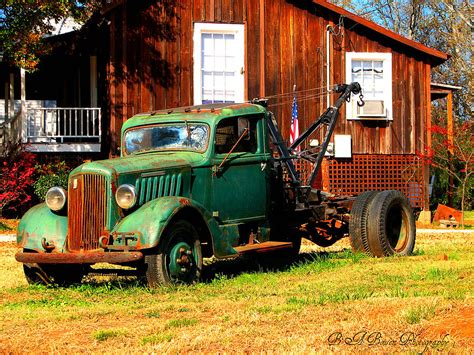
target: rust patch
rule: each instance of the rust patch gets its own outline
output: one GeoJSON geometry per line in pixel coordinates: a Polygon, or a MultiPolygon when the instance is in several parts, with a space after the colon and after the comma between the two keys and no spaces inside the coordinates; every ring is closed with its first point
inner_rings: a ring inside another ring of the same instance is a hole
{"type": "Polygon", "coordinates": [[[186,206],[190,205],[190,201],[189,200],[184,198],[180,198],[179,201],[180,204],[184,206],[186,206]]]}
{"type": "Polygon", "coordinates": [[[435,221],[446,220],[450,221],[454,220],[457,222],[461,222],[462,218],[462,212],[453,208],[446,206],[447,205],[438,204],[438,206],[434,215],[433,220],[435,221]]]}
{"type": "Polygon", "coordinates": [[[82,174],[71,177],[68,190],[68,248],[75,251],[84,250],[93,250],[99,248],[99,237],[106,226],[107,216],[106,179],[104,176],[96,174],[82,174]]]}

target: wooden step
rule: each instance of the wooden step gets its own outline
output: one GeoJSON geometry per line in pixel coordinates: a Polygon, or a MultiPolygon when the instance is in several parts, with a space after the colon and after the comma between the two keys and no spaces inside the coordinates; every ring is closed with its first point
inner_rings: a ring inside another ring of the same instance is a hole
{"type": "Polygon", "coordinates": [[[261,253],[277,250],[283,249],[287,249],[292,247],[292,242],[287,242],[267,241],[269,242],[258,243],[235,247],[234,248],[239,254],[250,253],[250,252],[261,253]]]}

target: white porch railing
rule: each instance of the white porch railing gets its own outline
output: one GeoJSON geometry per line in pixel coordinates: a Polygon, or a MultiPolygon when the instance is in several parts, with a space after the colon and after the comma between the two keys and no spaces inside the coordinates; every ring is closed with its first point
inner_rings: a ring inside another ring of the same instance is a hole
{"type": "Polygon", "coordinates": [[[28,143],[72,143],[76,144],[101,143],[101,108],[28,108],[26,118],[27,122],[26,127],[26,137],[28,143]]]}

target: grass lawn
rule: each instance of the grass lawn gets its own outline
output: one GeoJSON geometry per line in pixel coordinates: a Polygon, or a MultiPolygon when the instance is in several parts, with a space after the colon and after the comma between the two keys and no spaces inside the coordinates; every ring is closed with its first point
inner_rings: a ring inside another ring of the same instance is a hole
{"type": "Polygon", "coordinates": [[[152,290],[144,287],[136,279],[100,276],[90,277],[82,285],[69,288],[28,286],[24,280],[21,265],[14,261],[14,244],[0,244],[0,352],[129,352],[242,351],[306,352],[318,350],[356,352],[365,351],[388,352],[401,351],[414,352],[442,350],[456,352],[474,350],[474,311],[473,292],[474,238],[472,234],[456,235],[418,235],[415,255],[409,257],[376,259],[353,255],[345,239],[324,252],[316,247],[305,246],[296,263],[279,267],[263,266],[251,258],[207,263],[204,282],[190,287],[165,288],[152,290]]]}
{"type": "Polygon", "coordinates": [[[15,219],[10,219],[0,218],[0,233],[5,234],[15,234],[17,226],[18,226],[19,220],[15,219]]]}

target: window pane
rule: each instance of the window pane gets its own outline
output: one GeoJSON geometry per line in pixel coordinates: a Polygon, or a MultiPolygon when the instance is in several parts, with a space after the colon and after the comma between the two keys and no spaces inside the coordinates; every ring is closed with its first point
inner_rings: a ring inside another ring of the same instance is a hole
{"type": "Polygon", "coordinates": [[[203,70],[210,71],[212,71],[214,68],[214,56],[203,55],[202,60],[202,66],[203,70]]]}
{"type": "Polygon", "coordinates": [[[362,62],[359,60],[354,60],[353,63],[352,67],[353,73],[356,73],[361,71],[362,67],[362,62]]]}
{"type": "Polygon", "coordinates": [[[214,51],[214,43],[212,38],[212,34],[207,33],[203,33],[201,36],[202,44],[202,51],[208,55],[213,55],[214,51]]]}
{"type": "Polygon", "coordinates": [[[225,47],[224,35],[222,34],[213,34],[214,38],[214,48],[216,56],[218,54],[224,55],[225,47]]]}
{"type": "Polygon", "coordinates": [[[202,78],[202,85],[204,89],[212,89],[213,85],[213,73],[211,72],[207,72],[203,71],[202,78]]]}
{"type": "Polygon", "coordinates": [[[226,58],[225,56],[225,69],[228,71],[237,69],[236,68],[235,61],[235,57],[231,56],[227,56],[226,58]]]}
{"type": "Polygon", "coordinates": [[[214,70],[219,71],[223,71],[226,69],[225,58],[224,56],[215,56],[214,66],[214,70]]]}
{"type": "Polygon", "coordinates": [[[374,61],[374,71],[377,73],[383,73],[383,61],[374,61]]]}
{"type": "Polygon", "coordinates": [[[236,50],[235,41],[235,35],[233,34],[227,34],[224,36],[225,40],[225,55],[230,56],[234,56],[237,54],[235,48],[236,50]]]}
{"type": "Polygon", "coordinates": [[[222,72],[214,72],[214,89],[223,89],[225,88],[224,73],[222,72]]]}

